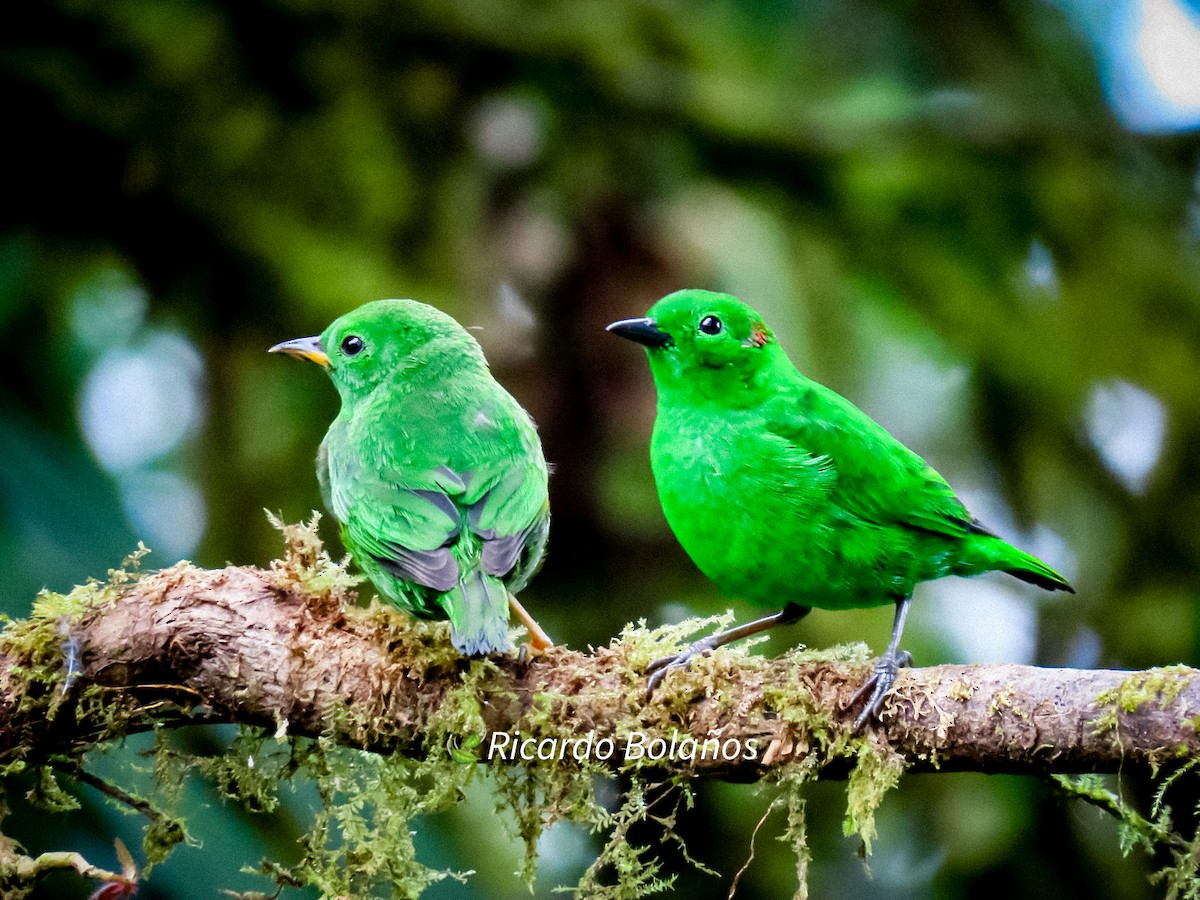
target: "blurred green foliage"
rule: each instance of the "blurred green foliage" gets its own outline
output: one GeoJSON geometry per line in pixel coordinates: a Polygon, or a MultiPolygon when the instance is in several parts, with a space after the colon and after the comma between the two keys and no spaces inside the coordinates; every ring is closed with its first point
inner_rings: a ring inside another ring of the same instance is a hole
{"type": "MultiPolygon", "coordinates": [[[[1070,15],[1073,4],[622,0],[406,2],[303,0],[55,0],[26,7],[0,37],[8,158],[0,217],[0,319],[7,359],[0,399],[0,551],[4,612],[24,616],[38,588],[62,589],[117,564],[139,539],[207,564],[267,562],[279,549],[262,507],[295,522],[319,504],[311,460],[337,401],[320,372],[265,356],[272,342],[318,331],[346,309],[377,296],[415,296],[474,325],[499,377],[532,411],[555,469],[550,561],[523,599],[556,638],[577,646],[606,642],[626,621],[713,612],[727,605],[677,548],[659,513],[645,454],[654,401],[641,353],[606,336],[601,327],[684,285],[731,291],[762,309],[804,371],[855,400],[942,471],[981,519],[1071,574],[1079,595],[1050,601],[996,577],[923,587],[907,637],[919,663],[996,658],[1078,665],[1200,664],[1200,169],[1196,133],[1145,137],[1123,131],[1103,101],[1101,61],[1070,15]]],[[[1023,778],[909,777],[881,808],[870,891],[877,896],[959,898],[987,889],[1017,896],[1149,896],[1142,857],[1119,858],[1114,825],[1023,778]]],[[[178,850],[139,897],[213,897],[218,888],[262,886],[236,870],[268,853],[286,857],[313,799],[258,817],[214,802],[211,787],[192,785],[193,827],[205,846],[178,850]]],[[[431,865],[479,871],[469,886],[440,883],[427,896],[519,896],[519,849],[482,791],[417,834],[431,865]]],[[[708,784],[682,828],[694,855],[723,875],[682,874],[676,896],[723,894],[770,799],[749,786],[708,784]]],[[[137,847],[136,825],[81,788],[82,812],[54,817],[19,807],[5,825],[32,850],[72,848],[110,866],[113,835],[137,847]]],[[[849,896],[868,890],[853,844],[841,837],[842,787],[819,784],[809,796],[813,896],[849,896]]],[[[764,648],[862,639],[882,647],[890,612],[819,613],[764,648]]],[[[593,837],[561,825],[544,840],[539,894],[578,877],[598,846],[593,837]]],[[[793,865],[767,821],[742,886],[746,896],[789,896],[793,865]]],[[[77,879],[55,876],[43,896],[85,896],[77,879]]],[[[110,753],[118,772],[138,762],[133,742],[110,753]]]]}

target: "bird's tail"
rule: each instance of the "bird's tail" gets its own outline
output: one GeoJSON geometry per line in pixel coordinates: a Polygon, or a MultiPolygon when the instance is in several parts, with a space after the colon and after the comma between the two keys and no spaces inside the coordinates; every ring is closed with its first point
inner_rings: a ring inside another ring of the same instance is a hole
{"type": "Polygon", "coordinates": [[[1062,575],[1040,560],[1030,554],[1018,549],[1000,538],[982,530],[970,535],[964,546],[956,574],[967,576],[989,571],[1003,571],[1019,579],[1047,590],[1062,590],[1074,594],[1074,589],[1062,575]]]}
{"type": "Polygon", "coordinates": [[[452,643],[463,655],[472,656],[496,652],[506,652],[512,649],[508,628],[509,618],[508,590],[500,580],[477,569],[465,573],[457,585],[439,598],[450,620],[452,643]]]}

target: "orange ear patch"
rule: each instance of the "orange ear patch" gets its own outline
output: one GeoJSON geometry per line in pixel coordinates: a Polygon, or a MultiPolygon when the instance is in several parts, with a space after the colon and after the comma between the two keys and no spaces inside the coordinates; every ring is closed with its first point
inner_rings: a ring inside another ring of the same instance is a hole
{"type": "Polygon", "coordinates": [[[757,323],[753,326],[751,334],[746,343],[749,346],[760,348],[766,345],[769,340],[769,335],[765,326],[760,323],[757,323]]]}

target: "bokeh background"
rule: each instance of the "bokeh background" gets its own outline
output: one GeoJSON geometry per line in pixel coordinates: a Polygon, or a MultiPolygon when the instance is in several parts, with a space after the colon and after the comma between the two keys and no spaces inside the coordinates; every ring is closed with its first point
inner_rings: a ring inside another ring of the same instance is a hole
{"type": "MultiPolygon", "coordinates": [[[[626,622],[752,608],[717,594],[676,545],[658,509],[646,455],[655,399],[642,352],[602,330],[684,285],[731,291],[762,309],[802,370],[851,398],[941,471],[982,521],[1069,575],[1079,594],[1052,597],[999,575],[922,586],[905,637],[919,664],[1000,660],[1058,665],[1140,667],[1200,660],[1200,4],[1192,0],[1031,0],[999,3],[680,0],[395,0],[53,0],[27,5],[0,32],[6,163],[0,215],[0,315],[5,361],[0,400],[0,605],[9,616],[27,615],[34,593],[102,576],[142,539],[154,551],[147,563],[267,563],[281,548],[261,509],[297,521],[320,506],[312,461],[337,399],[320,370],[264,353],[275,341],[310,334],[366,299],[407,295],[436,305],[474,326],[499,378],[533,413],[554,466],[549,563],[522,599],[557,639],[578,647],[606,643],[626,622]]],[[[814,897],[962,898],[986,889],[1015,896],[1152,897],[1145,855],[1120,856],[1116,824],[1028,779],[962,775],[910,777],[884,803],[869,877],[841,827],[843,787],[814,785],[808,803],[814,897]]],[[[138,896],[197,898],[267,886],[238,869],[268,855],[292,860],[313,797],[298,789],[273,816],[245,814],[198,782],[184,796],[199,847],[181,847],[138,896]]],[[[478,871],[468,885],[441,883],[427,897],[528,896],[513,874],[521,852],[482,781],[460,810],[421,823],[418,840],[428,863],[478,871]]],[[[772,794],[752,786],[705,784],[682,828],[695,855],[722,875],[682,873],[675,896],[724,896],[772,794]]],[[[113,867],[112,837],[138,847],[140,824],[80,787],[81,812],[53,815],[15,806],[3,828],[35,851],[72,848],[113,867]]],[[[860,640],[884,648],[891,610],[816,614],[759,650],[860,640]]],[[[563,824],[544,837],[538,896],[577,878],[597,850],[597,837],[563,824]]],[[[790,896],[793,864],[773,817],[760,833],[743,896],[790,896]]],[[[96,763],[116,773],[145,764],[134,741],[96,763]]],[[[39,896],[84,897],[89,886],[56,875],[39,896]]],[[[217,752],[229,735],[220,729],[188,738],[217,752]]],[[[1144,804],[1147,786],[1125,782],[1126,797],[1144,804]]]]}

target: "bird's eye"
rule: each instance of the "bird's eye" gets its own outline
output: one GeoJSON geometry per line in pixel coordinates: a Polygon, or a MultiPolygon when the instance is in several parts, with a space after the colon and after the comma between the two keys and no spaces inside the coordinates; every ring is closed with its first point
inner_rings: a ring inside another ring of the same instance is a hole
{"type": "Polygon", "coordinates": [[[714,335],[719,334],[723,328],[723,324],[717,316],[713,315],[707,315],[699,322],[699,329],[703,334],[714,335]]]}
{"type": "Polygon", "coordinates": [[[353,356],[358,354],[364,349],[365,345],[362,339],[359,336],[351,334],[344,338],[340,345],[343,353],[347,356],[353,356]]]}

